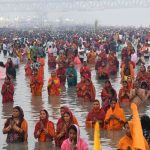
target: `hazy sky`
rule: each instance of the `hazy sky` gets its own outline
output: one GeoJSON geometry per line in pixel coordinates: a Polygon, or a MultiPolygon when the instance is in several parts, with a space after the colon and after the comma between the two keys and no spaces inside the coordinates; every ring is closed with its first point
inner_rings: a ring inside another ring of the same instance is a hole
{"type": "MultiPolygon", "coordinates": [[[[13,9],[11,13],[11,8],[17,7],[21,8],[25,7],[23,3],[22,6],[17,3],[14,4],[9,6],[9,12],[7,12],[7,7],[6,3],[4,4],[3,2],[6,2],[6,0],[0,0],[0,17],[6,16],[6,17],[10,19],[15,20],[14,18],[18,17],[19,18],[23,18],[28,19],[26,18],[31,18],[36,15],[43,14],[43,18],[44,16],[48,16],[44,18],[47,18],[52,21],[56,21],[68,19],[75,23],[89,23],[94,24],[94,21],[98,19],[99,25],[123,25],[128,26],[126,25],[143,26],[149,26],[150,24],[150,8],[131,8],[111,9],[104,9],[93,11],[95,10],[89,11],[78,11],[74,9],[74,10],[57,11],[53,9],[47,8],[48,12],[44,12],[45,8],[44,7],[46,6],[43,6],[43,13],[40,12],[40,11],[33,12],[35,13],[24,11],[26,12],[15,12],[14,14],[13,9]],[[5,12],[1,10],[5,10],[4,9],[6,8],[5,12]]],[[[146,1],[146,7],[150,7],[150,0],[140,0],[142,1],[136,0],[139,2],[143,2],[146,1]]],[[[9,2],[16,1],[21,1],[19,0],[7,0],[7,3],[10,4],[12,4],[9,2]]],[[[44,2],[45,0],[36,0],[37,2],[38,3],[39,1],[44,2]]],[[[31,0],[24,0],[24,2],[28,1],[29,2],[31,0]]],[[[83,0],[81,1],[86,3],[86,0],[83,0]]],[[[61,6],[61,3],[58,3],[59,6],[61,6]]],[[[104,1],[111,1],[109,0],[102,0],[104,1]]],[[[67,0],[70,1],[74,1],[72,0],[67,0]]],[[[52,0],[48,0],[46,1],[50,1],[52,0]]],[[[126,1],[130,1],[132,0],[128,0],[126,1]]],[[[119,1],[123,2],[122,1],[122,0],[119,1]]],[[[40,6],[41,4],[41,3],[39,4],[40,6]]],[[[32,11],[32,6],[31,9],[32,11]]],[[[55,0],[57,1],[59,0],[55,0]]],[[[77,0],[79,1],[81,0],[77,0]]],[[[139,4],[140,7],[140,3],[139,4]]],[[[34,7],[33,10],[34,11],[34,7]]]]}
{"type": "Polygon", "coordinates": [[[150,8],[127,8],[125,9],[109,9],[111,10],[105,9],[107,10],[94,11],[86,12],[88,11],[77,12],[79,11],[65,12],[54,12],[49,15],[49,18],[53,20],[54,20],[57,18],[67,18],[72,19],[76,22],[84,23],[82,22],[91,23],[95,23],[93,22],[97,19],[99,22],[99,24],[106,25],[130,25],[141,26],[139,25],[145,26],[149,26],[150,24],[150,8]]]}

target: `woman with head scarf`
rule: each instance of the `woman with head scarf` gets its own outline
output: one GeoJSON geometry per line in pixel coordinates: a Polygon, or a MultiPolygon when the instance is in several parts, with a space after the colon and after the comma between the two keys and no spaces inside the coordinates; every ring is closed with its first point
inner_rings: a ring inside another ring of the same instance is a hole
{"type": "Polygon", "coordinates": [[[38,70],[36,68],[35,70],[34,68],[33,73],[31,77],[30,85],[32,96],[41,96],[42,94],[43,80],[40,75],[38,70]]]}
{"type": "Polygon", "coordinates": [[[1,92],[2,96],[2,102],[4,103],[9,102],[13,102],[14,88],[14,86],[12,82],[11,81],[10,77],[8,76],[4,78],[6,79],[5,80],[3,85],[2,86],[1,92]]]}
{"type": "Polygon", "coordinates": [[[48,117],[49,117],[47,110],[44,109],[40,111],[40,120],[36,123],[34,132],[34,136],[37,140],[38,137],[38,141],[41,142],[48,142],[53,141],[53,140],[55,136],[55,132],[54,123],[50,121],[49,121],[48,117]]]}
{"type": "Polygon", "coordinates": [[[6,141],[7,143],[11,143],[26,142],[27,141],[28,133],[28,126],[27,122],[24,118],[24,114],[22,108],[18,106],[17,106],[13,108],[13,112],[11,117],[7,119],[4,125],[3,132],[3,134],[7,134],[7,138],[6,141]]]}
{"type": "Polygon", "coordinates": [[[102,105],[103,109],[104,107],[105,112],[109,109],[110,105],[109,100],[110,102],[111,98],[117,99],[115,98],[117,98],[117,94],[115,90],[112,86],[110,81],[108,80],[106,80],[103,88],[101,93],[102,105]]]}
{"type": "Polygon", "coordinates": [[[11,58],[8,58],[6,65],[5,63],[6,71],[6,75],[12,77],[14,80],[16,77],[16,70],[13,63],[11,58]]]}
{"type": "Polygon", "coordinates": [[[69,128],[68,130],[69,134],[69,138],[68,138],[63,142],[61,146],[61,150],[88,150],[88,145],[80,136],[80,131],[78,126],[74,124],[72,124],[69,128]]]}
{"type": "Polygon", "coordinates": [[[69,111],[72,113],[74,123],[78,125],[78,123],[77,119],[72,112],[67,106],[64,106],[60,107],[60,112],[61,116],[58,120],[57,125],[62,122],[63,122],[63,118],[64,112],[69,111]]]}
{"type": "Polygon", "coordinates": [[[75,68],[74,69],[74,64],[71,62],[69,65],[69,66],[66,71],[67,80],[68,84],[68,86],[76,86],[77,84],[77,72],[75,68]]]}
{"type": "Polygon", "coordinates": [[[58,77],[60,81],[60,84],[64,86],[66,82],[66,68],[62,65],[64,64],[60,63],[58,65],[58,69],[56,71],[58,77]]]}
{"type": "Polygon", "coordinates": [[[126,120],[125,113],[124,115],[124,110],[120,107],[119,102],[118,104],[116,99],[111,99],[110,102],[110,107],[107,111],[105,118],[105,128],[108,130],[118,130],[122,129],[123,126],[126,120]]]}
{"type": "Polygon", "coordinates": [[[60,81],[58,77],[57,76],[56,71],[52,71],[51,74],[51,76],[48,81],[48,87],[47,85],[48,95],[51,96],[59,96],[60,94],[61,89],[60,88],[60,81]]]}
{"type": "Polygon", "coordinates": [[[122,80],[122,86],[120,90],[119,91],[119,102],[124,103],[129,103],[130,99],[129,100],[130,96],[130,89],[128,87],[128,82],[124,80],[123,82],[122,80]]]}
{"type": "Polygon", "coordinates": [[[86,101],[94,101],[95,100],[96,92],[95,88],[90,78],[86,77],[85,80],[85,84],[84,84],[82,89],[83,95],[83,99],[86,101]]]}
{"type": "Polygon", "coordinates": [[[68,138],[68,128],[69,128],[71,124],[75,124],[72,113],[68,110],[66,110],[63,114],[63,116],[62,121],[58,123],[56,129],[56,133],[55,142],[57,147],[61,147],[62,144],[64,140],[68,138]]]}

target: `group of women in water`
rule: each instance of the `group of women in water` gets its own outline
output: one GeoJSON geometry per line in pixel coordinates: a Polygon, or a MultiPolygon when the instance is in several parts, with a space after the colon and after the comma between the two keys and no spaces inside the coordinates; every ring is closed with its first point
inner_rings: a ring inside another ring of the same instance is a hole
{"type": "MultiPolygon", "coordinates": [[[[149,134],[149,128],[144,128],[145,122],[141,125],[137,108],[144,102],[149,99],[150,93],[150,66],[143,61],[145,51],[149,50],[149,39],[141,40],[141,37],[134,37],[136,33],[132,35],[134,39],[128,39],[123,35],[124,39],[120,37],[121,33],[120,31],[120,36],[117,32],[112,35],[98,34],[89,35],[67,34],[72,40],[61,37],[56,37],[46,42],[46,52],[43,50],[44,38],[41,33],[42,41],[40,38],[21,41],[13,41],[12,47],[13,51],[12,55],[14,59],[8,58],[6,63],[0,62],[0,78],[4,79],[1,91],[3,106],[6,103],[15,101],[13,97],[15,92],[13,81],[16,77],[16,69],[20,65],[15,63],[19,59],[22,63],[26,63],[24,68],[26,77],[30,79],[30,89],[32,96],[42,96],[42,90],[44,83],[44,75],[45,57],[47,51],[48,59],[48,65],[50,69],[52,69],[50,78],[47,82],[47,94],[50,96],[61,96],[61,89],[67,82],[68,88],[72,87],[76,87],[76,96],[82,101],[87,101],[92,103],[92,108],[87,115],[85,121],[86,128],[93,128],[96,122],[99,122],[101,128],[108,130],[119,130],[126,129],[126,136],[118,143],[118,149],[135,149],[148,150],[149,134]],[[92,80],[91,70],[90,69],[89,64],[95,65],[96,76],[98,80],[105,80],[101,93],[101,101],[96,99],[96,90],[92,80]],[[119,91],[116,91],[112,85],[109,79],[118,72],[120,65],[121,71],[121,86],[119,91]],[[129,108],[131,104],[132,116],[130,119],[126,118],[123,107],[127,105],[129,108]],[[77,71],[74,65],[81,65],[79,73],[81,78],[80,82],[77,82],[77,71]],[[119,66],[119,61],[116,50],[121,47],[121,62],[119,66]],[[136,74],[134,69],[140,66],[138,73],[136,74]],[[140,135],[140,141],[138,144],[137,136],[140,135]],[[137,45],[132,42],[137,41],[137,45]],[[139,131],[135,134],[135,129],[139,131]],[[124,45],[120,44],[124,41],[124,45]],[[117,42],[118,48],[116,45],[117,42]]],[[[60,108],[61,115],[56,125],[49,118],[48,112],[44,109],[40,111],[39,120],[35,125],[34,136],[40,142],[55,142],[55,145],[63,150],[88,150],[88,144],[80,137],[80,133],[78,120],[68,107],[64,106],[60,108]]],[[[7,135],[6,143],[27,142],[28,138],[28,122],[24,117],[23,109],[19,106],[15,106],[13,110],[12,116],[6,120],[3,130],[3,133],[7,135]]],[[[3,40],[3,44],[6,45],[8,41],[3,40]]]]}

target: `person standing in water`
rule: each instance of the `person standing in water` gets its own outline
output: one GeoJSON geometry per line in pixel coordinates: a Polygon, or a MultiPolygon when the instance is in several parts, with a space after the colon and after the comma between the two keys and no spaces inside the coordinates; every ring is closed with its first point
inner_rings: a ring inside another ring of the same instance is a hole
{"type": "Polygon", "coordinates": [[[80,137],[80,131],[78,126],[74,124],[73,124],[69,127],[68,132],[69,130],[69,138],[68,138],[63,142],[61,146],[61,150],[88,150],[89,148],[88,149],[88,144],[81,138],[80,137]]]}

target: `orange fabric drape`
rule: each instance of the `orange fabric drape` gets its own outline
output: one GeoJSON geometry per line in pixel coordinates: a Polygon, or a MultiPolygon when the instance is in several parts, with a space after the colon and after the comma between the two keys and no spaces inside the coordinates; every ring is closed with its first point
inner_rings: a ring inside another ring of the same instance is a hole
{"type": "Polygon", "coordinates": [[[145,138],[144,138],[142,129],[140,120],[137,108],[137,105],[134,103],[132,103],[131,106],[131,110],[133,115],[133,119],[132,120],[129,124],[132,138],[133,138],[133,143],[132,145],[134,149],[147,150],[149,149],[149,147],[147,143],[145,142],[145,138]]]}
{"type": "Polygon", "coordinates": [[[31,88],[32,96],[41,96],[42,94],[43,80],[43,79],[39,74],[39,72],[37,76],[32,75],[31,79],[31,83],[30,84],[31,88]]]}
{"type": "Polygon", "coordinates": [[[26,120],[24,119],[21,125],[21,129],[23,129],[24,133],[24,141],[27,141],[28,135],[28,125],[26,120]]]}
{"type": "Polygon", "coordinates": [[[48,82],[48,92],[49,96],[59,96],[61,88],[60,90],[60,81],[58,77],[54,77],[54,78],[51,77],[48,82]]]}
{"type": "MultiPolygon", "coordinates": [[[[46,128],[48,132],[49,135],[53,138],[54,138],[55,134],[54,124],[53,123],[49,121],[47,124],[46,128]]],[[[46,135],[43,131],[40,135],[39,139],[37,140],[40,142],[46,142],[46,135]]]]}
{"type": "MultiPolygon", "coordinates": [[[[115,109],[113,111],[112,108],[109,108],[107,112],[105,117],[105,121],[109,119],[111,115],[115,115],[116,116],[125,122],[126,120],[123,109],[119,106],[119,103],[116,103],[115,109]]],[[[105,128],[108,130],[118,130],[122,128],[124,124],[120,122],[116,119],[111,119],[107,125],[105,122],[105,128]]]]}
{"type": "Polygon", "coordinates": [[[127,150],[129,146],[132,150],[149,150],[149,147],[147,142],[143,135],[143,133],[140,120],[137,108],[137,105],[134,103],[131,104],[131,109],[133,116],[132,120],[128,122],[129,124],[130,131],[131,133],[131,137],[130,137],[126,135],[120,139],[119,143],[118,144],[118,150],[127,150]]]}

